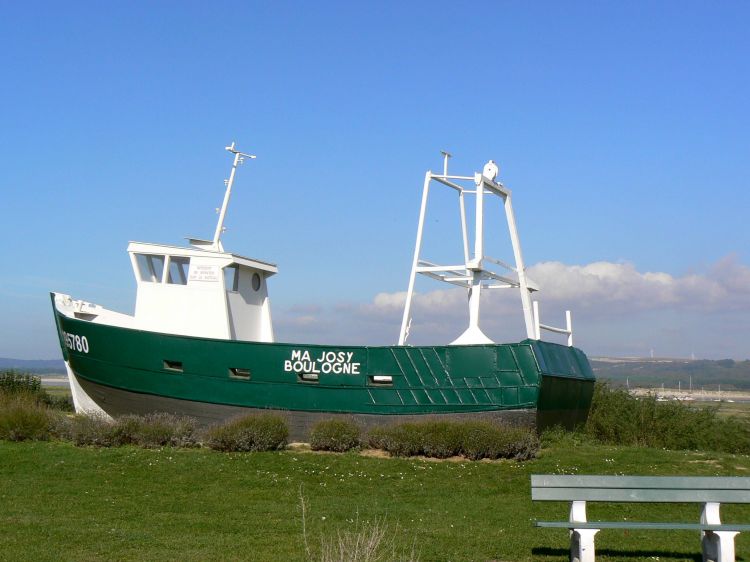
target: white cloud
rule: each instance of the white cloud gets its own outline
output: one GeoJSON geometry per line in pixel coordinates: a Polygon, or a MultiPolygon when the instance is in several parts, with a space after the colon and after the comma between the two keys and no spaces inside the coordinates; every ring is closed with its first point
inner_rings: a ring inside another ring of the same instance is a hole
{"type": "MultiPolygon", "coordinates": [[[[671,308],[692,309],[716,312],[750,306],[750,267],[737,263],[736,259],[730,256],[720,261],[703,274],[693,273],[678,277],[664,272],[639,272],[632,263],[597,262],[585,265],[567,265],[560,262],[543,262],[528,268],[528,275],[543,288],[533,298],[556,309],[562,306],[576,310],[607,313],[622,310],[633,311],[671,308]]],[[[441,314],[454,315],[466,308],[466,293],[459,289],[439,289],[415,294],[413,306],[414,317],[421,313],[431,317],[441,314]]],[[[364,315],[389,316],[402,311],[406,296],[406,292],[378,293],[372,302],[361,306],[359,311],[364,315]]],[[[515,291],[485,291],[484,307],[496,313],[518,305],[515,291]]]]}
{"type": "MultiPolygon", "coordinates": [[[[740,333],[750,322],[750,267],[738,262],[734,256],[728,256],[701,272],[674,275],[664,272],[639,272],[632,263],[597,262],[584,265],[569,265],[558,262],[538,263],[528,269],[529,276],[543,289],[533,297],[540,302],[542,322],[561,326],[564,322],[564,309],[572,310],[577,344],[591,353],[647,354],[651,347],[680,356],[689,356],[691,352],[705,348],[704,357],[721,345],[721,355],[743,358],[749,354],[740,333]],[[735,326],[730,334],[728,325],[735,326]]],[[[395,343],[398,336],[406,292],[378,293],[369,303],[340,303],[334,307],[312,310],[304,308],[284,311],[279,327],[298,341],[316,341],[328,343],[377,344],[395,343]]],[[[467,324],[467,296],[465,290],[437,288],[415,294],[412,310],[413,321],[410,341],[415,344],[446,343],[459,335],[467,324]]],[[[496,341],[513,341],[525,338],[520,301],[517,291],[495,290],[483,293],[482,328],[496,341]]],[[[441,287],[426,281],[420,287],[441,287]]]]}
{"type": "Polygon", "coordinates": [[[675,276],[662,272],[638,272],[632,263],[598,262],[582,266],[570,266],[557,262],[544,262],[529,268],[529,275],[540,283],[543,288],[540,301],[568,302],[577,308],[592,309],[621,306],[628,310],[649,310],[670,308],[696,309],[716,312],[750,306],[750,268],[737,262],[736,257],[728,256],[715,264],[705,273],[693,273],[681,276],[675,276]]]}

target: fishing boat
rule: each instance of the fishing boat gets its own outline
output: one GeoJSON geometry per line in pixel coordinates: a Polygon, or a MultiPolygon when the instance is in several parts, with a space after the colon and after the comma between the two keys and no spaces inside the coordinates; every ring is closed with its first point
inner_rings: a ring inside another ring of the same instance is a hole
{"type": "Polygon", "coordinates": [[[315,421],[338,416],[351,417],[364,426],[436,416],[463,419],[494,419],[542,427],[554,424],[572,426],[586,419],[593,391],[594,376],[586,355],[573,345],[573,333],[569,311],[564,329],[540,323],[538,302],[531,299],[537,287],[526,275],[509,189],[497,179],[498,168],[492,160],[472,176],[449,175],[449,153],[443,152],[443,171],[425,173],[415,248],[397,346],[324,345],[275,342],[267,283],[279,271],[274,264],[226,251],[221,240],[236,173],[240,164],[256,156],[240,152],[233,143],[225,148],[234,158],[212,240],[190,238],[186,247],[130,241],[127,249],[137,286],[135,312],[129,315],[60,293],[51,293],[52,306],[76,412],[108,416],[165,412],[191,416],[206,424],[253,412],[278,411],[288,418],[291,439],[305,439],[315,421]],[[451,343],[409,346],[416,277],[420,274],[458,287],[467,294],[469,323],[451,343]],[[421,258],[429,192],[438,186],[457,193],[463,245],[463,262],[443,266],[421,258]],[[527,338],[513,343],[494,343],[480,328],[481,293],[501,288],[519,291],[527,338]],[[485,208],[498,203],[495,209],[504,209],[515,265],[485,255],[485,208]],[[556,332],[568,340],[564,344],[541,340],[542,331],[556,332]],[[473,200],[473,250],[471,252],[467,206],[473,200]]]}

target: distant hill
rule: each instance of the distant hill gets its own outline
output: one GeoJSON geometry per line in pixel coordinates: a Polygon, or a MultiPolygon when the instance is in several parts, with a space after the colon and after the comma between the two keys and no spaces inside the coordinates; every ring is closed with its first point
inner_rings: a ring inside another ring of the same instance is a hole
{"type": "Polygon", "coordinates": [[[664,386],[670,388],[688,389],[692,383],[692,389],[716,390],[720,384],[723,389],[750,390],[750,360],[736,361],[731,359],[715,360],[698,360],[658,358],[590,358],[591,364],[598,379],[608,380],[617,385],[626,385],[651,388],[664,386]]]}
{"type": "Polygon", "coordinates": [[[44,360],[27,360],[7,358],[0,358],[0,369],[4,370],[9,369],[38,374],[66,373],[65,365],[62,359],[44,360]]]}

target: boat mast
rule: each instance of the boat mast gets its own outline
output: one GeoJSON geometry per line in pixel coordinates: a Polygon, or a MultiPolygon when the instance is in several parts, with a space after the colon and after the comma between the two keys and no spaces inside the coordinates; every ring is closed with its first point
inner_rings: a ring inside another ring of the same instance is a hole
{"type": "Polygon", "coordinates": [[[417,273],[464,288],[468,292],[469,326],[453,344],[470,344],[493,343],[479,328],[481,293],[486,289],[515,288],[519,289],[527,338],[539,339],[539,328],[550,329],[545,325],[540,325],[532,307],[531,292],[537,290],[536,285],[527,278],[511,200],[511,191],[497,180],[498,166],[490,159],[481,172],[470,176],[448,175],[448,159],[452,156],[443,150],[443,174],[428,171],[425,176],[414,255],[399,339],[399,345],[405,345],[411,324],[411,307],[414,294],[414,286],[417,273]],[[420,259],[429,189],[432,180],[458,191],[464,260],[464,264],[443,266],[420,259]],[[487,198],[494,195],[502,200],[514,255],[515,267],[485,255],[484,236],[484,214],[487,198]],[[470,256],[466,221],[465,194],[475,195],[475,212],[474,253],[470,256]],[[508,271],[510,275],[501,275],[487,268],[489,262],[508,271]]]}
{"type": "Polygon", "coordinates": [[[224,221],[229,201],[237,167],[244,162],[244,158],[256,159],[255,155],[246,154],[239,151],[235,148],[235,141],[224,149],[234,154],[234,159],[229,179],[225,180],[226,189],[215,232],[211,246],[211,250],[224,252],[220,239],[221,235],[224,230],[224,221]]]}

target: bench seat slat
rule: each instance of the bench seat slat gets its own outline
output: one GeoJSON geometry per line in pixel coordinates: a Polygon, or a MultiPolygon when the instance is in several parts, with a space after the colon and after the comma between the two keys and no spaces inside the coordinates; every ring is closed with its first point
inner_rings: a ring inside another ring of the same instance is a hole
{"type": "Polygon", "coordinates": [[[585,501],[618,502],[684,502],[750,503],[750,477],[683,477],[639,476],[555,475],[531,475],[532,499],[544,501],[585,501]]]}
{"type": "Polygon", "coordinates": [[[702,489],[657,489],[653,488],[643,489],[621,488],[572,488],[568,487],[542,488],[532,487],[532,500],[539,501],[581,501],[604,502],[649,502],[682,503],[701,502],[737,503],[750,503],[750,491],[712,489],[708,490],[702,489]]]}
{"type": "Polygon", "coordinates": [[[617,522],[588,522],[550,521],[538,521],[534,522],[535,527],[552,528],[579,529],[648,529],[681,530],[724,531],[746,531],[750,530],[750,525],[742,524],[735,525],[731,524],[711,525],[707,524],[695,523],[637,522],[629,522],[625,521],[617,522]]]}
{"type": "Polygon", "coordinates": [[[682,476],[678,477],[666,476],[609,476],[587,475],[531,475],[532,487],[558,487],[571,488],[575,487],[592,488],[634,488],[638,489],[653,488],[660,489],[665,488],[672,489],[741,490],[750,490],[750,477],[702,477],[682,476]]]}

